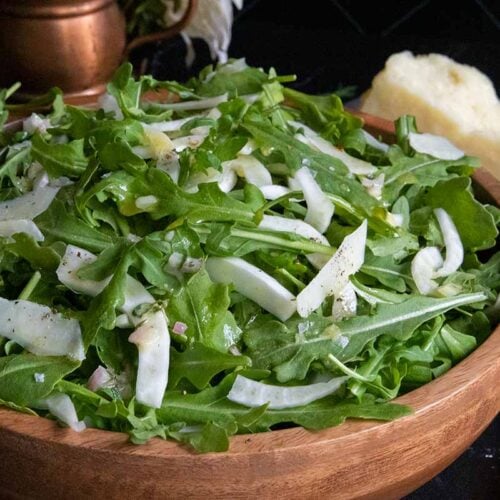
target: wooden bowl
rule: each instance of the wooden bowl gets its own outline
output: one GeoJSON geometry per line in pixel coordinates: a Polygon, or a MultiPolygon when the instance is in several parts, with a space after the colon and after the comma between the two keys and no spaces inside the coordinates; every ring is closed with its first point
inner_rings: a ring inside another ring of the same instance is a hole
{"type": "MultiPolygon", "coordinates": [[[[130,445],[125,434],[89,429],[79,434],[59,427],[55,422],[0,408],[0,498],[69,498],[76,499],[167,498],[171,499],[200,498],[291,498],[398,498],[429,480],[457,458],[484,430],[500,410],[500,326],[477,350],[440,378],[397,399],[399,403],[410,405],[414,410],[414,414],[389,423],[351,420],[338,427],[316,432],[296,428],[265,433],[232,437],[229,452],[198,455],[175,443],[155,439],[143,446],[130,445]]],[[[500,199],[500,184],[486,172],[479,171],[474,178],[485,195],[498,203],[500,199]]],[[[364,115],[368,129],[382,135],[391,135],[392,123],[364,115]]]]}

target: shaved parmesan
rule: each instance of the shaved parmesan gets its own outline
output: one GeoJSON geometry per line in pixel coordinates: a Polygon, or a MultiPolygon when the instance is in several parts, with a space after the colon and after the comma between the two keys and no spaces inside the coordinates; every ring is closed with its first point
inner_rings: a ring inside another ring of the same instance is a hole
{"type": "Polygon", "coordinates": [[[87,427],[83,421],[79,421],[74,404],[68,395],[60,393],[57,393],[46,398],[43,402],[45,404],[52,415],[78,433],[82,431],[87,427]]]}
{"type": "Polygon", "coordinates": [[[237,375],[236,379],[227,397],[231,401],[249,407],[258,407],[267,404],[269,409],[273,409],[277,410],[302,406],[327,396],[337,391],[340,387],[349,377],[342,377],[334,378],[326,382],[322,382],[300,386],[290,386],[292,387],[270,385],[247,378],[241,375],[237,375]]]}
{"type": "Polygon", "coordinates": [[[408,135],[409,142],[412,148],[417,152],[427,154],[439,159],[446,160],[456,160],[462,158],[465,154],[462,150],[458,149],[454,144],[447,139],[443,137],[428,133],[419,134],[419,133],[410,132],[408,135]]]}
{"type": "Polygon", "coordinates": [[[147,313],[138,327],[129,337],[129,342],[136,344],[138,348],[139,356],[136,386],[136,401],[154,408],[160,408],[168,381],[170,338],[168,327],[168,320],[163,310],[147,313]]]}
{"type": "Polygon", "coordinates": [[[334,211],[334,206],[322,190],[307,167],[303,167],[295,173],[294,179],[299,185],[307,205],[307,212],[304,221],[313,226],[321,233],[325,232],[330,224],[334,211]]]}
{"type": "Polygon", "coordinates": [[[337,297],[342,292],[349,281],[349,277],[358,271],[364,262],[365,248],[367,232],[367,224],[366,219],[356,230],[345,238],[336,252],[306,287],[301,291],[297,297],[297,311],[301,317],[307,317],[322,304],[326,298],[333,295],[337,297]]]}
{"type": "Polygon", "coordinates": [[[37,241],[43,241],[44,237],[36,224],[30,220],[22,219],[20,220],[16,220],[0,221],[0,237],[8,238],[15,234],[20,233],[24,233],[29,235],[33,237],[37,241]]]}
{"type": "Polygon", "coordinates": [[[427,247],[420,250],[414,257],[411,264],[411,271],[412,277],[419,292],[423,295],[427,295],[433,292],[438,288],[438,284],[432,279],[435,275],[436,271],[443,266],[443,260],[437,247],[427,247]]]}
{"type": "Polygon", "coordinates": [[[66,318],[59,313],[55,313],[47,306],[24,300],[7,300],[0,297],[0,336],[11,339],[33,354],[44,356],[67,356],[82,361],[85,357],[80,325],[76,319],[66,318]]]}
{"type": "Polygon", "coordinates": [[[240,258],[232,257],[209,257],[206,262],[206,268],[212,281],[219,283],[229,284],[233,284],[236,291],[260,305],[263,308],[283,321],[285,321],[296,311],[295,297],[274,278],[255,266],[240,258]]]}

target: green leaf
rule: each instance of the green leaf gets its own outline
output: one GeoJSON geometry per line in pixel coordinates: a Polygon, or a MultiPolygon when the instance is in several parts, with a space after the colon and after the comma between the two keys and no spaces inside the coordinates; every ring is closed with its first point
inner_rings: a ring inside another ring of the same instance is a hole
{"type": "Polygon", "coordinates": [[[40,246],[38,242],[36,242],[32,236],[25,233],[19,233],[12,236],[14,242],[6,245],[5,249],[19,257],[23,258],[29,262],[35,270],[36,269],[54,270],[58,267],[60,260],[60,256],[53,248],[45,246],[40,246]]]}
{"type": "Polygon", "coordinates": [[[105,249],[114,242],[114,237],[104,231],[92,227],[68,211],[62,200],[56,198],[44,213],[35,218],[35,222],[40,229],[44,234],[46,239],[46,243],[50,244],[56,241],[61,241],[81,247],[91,251],[101,251],[105,249]]]}
{"type": "Polygon", "coordinates": [[[169,378],[169,387],[175,388],[180,380],[185,377],[188,380],[199,390],[204,389],[213,377],[219,373],[226,370],[232,370],[238,367],[249,367],[251,364],[250,358],[243,356],[237,356],[220,352],[210,348],[199,342],[195,342],[180,353],[175,350],[171,350],[171,360],[169,378]]]}
{"type": "Polygon", "coordinates": [[[53,357],[37,356],[27,353],[0,357],[0,399],[23,407],[36,405],[37,402],[47,396],[53,389],[56,383],[65,376],[73,371],[78,367],[80,363],[63,357],[53,357]],[[35,373],[43,374],[44,378],[42,382],[35,381],[35,373]]]}
{"type": "Polygon", "coordinates": [[[177,321],[187,324],[186,336],[193,341],[201,342],[207,347],[226,353],[229,346],[233,345],[238,335],[238,331],[234,331],[234,327],[227,325],[228,308],[230,303],[228,286],[217,283],[212,283],[205,270],[201,270],[188,279],[176,294],[172,295],[167,306],[167,312],[172,325],[177,321]]]}
{"type": "Polygon", "coordinates": [[[471,188],[471,182],[469,178],[460,177],[441,182],[429,191],[425,199],[428,204],[434,208],[443,208],[451,217],[456,226],[465,249],[474,251],[494,247],[498,233],[493,216],[482,204],[475,200],[471,188]]]}
{"type": "Polygon", "coordinates": [[[56,178],[62,176],[74,177],[78,176],[84,172],[87,166],[88,162],[84,152],[84,140],[80,139],[72,141],[66,144],[50,144],[45,141],[40,134],[36,133],[32,138],[32,144],[31,151],[32,159],[39,162],[43,166],[50,176],[56,178]]]}

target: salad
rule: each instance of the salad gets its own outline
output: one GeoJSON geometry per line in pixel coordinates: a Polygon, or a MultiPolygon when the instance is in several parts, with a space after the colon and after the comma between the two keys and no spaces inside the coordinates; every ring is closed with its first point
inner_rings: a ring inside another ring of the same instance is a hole
{"type": "MultiPolygon", "coordinates": [[[[294,78],[247,66],[242,59],[207,68],[185,84],[145,76],[134,80],[128,63],[120,68],[95,109],[65,105],[57,89],[51,94],[52,108],[47,115],[31,114],[18,131],[4,130],[0,142],[0,404],[23,412],[48,416],[77,431],[90,427],[128,433],[135,444],[156,437],[175,439],[201,452],[228,450],[230,436],[298,425],[313,430],[338,425],[348,417],[388,420],[407,415],[412,409],[389,401],[443,374],[487,338],[499,316],[500,254],[495,252],[500,209],[476,201],[469,176],[479,164],[443,138],[418,132],[413,117],[403,116],[396,123],[396,144],[388,145],[363,130],[361,119],[345,111],[338,96],[310,96],[284,86],[294,78]]],[[[10,105],[6,102],[14,88],[0,93],[0,118],[5,123],[10,105]]]]}

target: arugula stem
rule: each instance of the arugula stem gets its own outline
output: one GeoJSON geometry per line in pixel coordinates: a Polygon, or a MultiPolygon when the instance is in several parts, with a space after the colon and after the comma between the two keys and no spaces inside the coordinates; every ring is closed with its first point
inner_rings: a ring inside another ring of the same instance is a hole
{"type": "Polygon", "coordinates": [[[329,354],[328,357],[341,371],[347,375],[360,381],[370,383],[374,379],[366,377],[354,371],[349,368],[334,356],[333,354],[329,354]]]}
{"type": "Polygon", "coordinates": [[[335,248],[303,239],[304,240],[290,241],[270,233],[250,231],[234,228],[232,231],[232,235],[240,237],[274,244],[277,246],[300,251],[306,253],[320,253],[328,255],[333,255],[335,251],[335,248]]]}
{"type": "Polygon", "coordinates": [[[38,284],[41,278],[41,274],[39,271],[35,271],[21,292],[18,297],[19,300],[28,300],[30,296],[38,284]]]}

